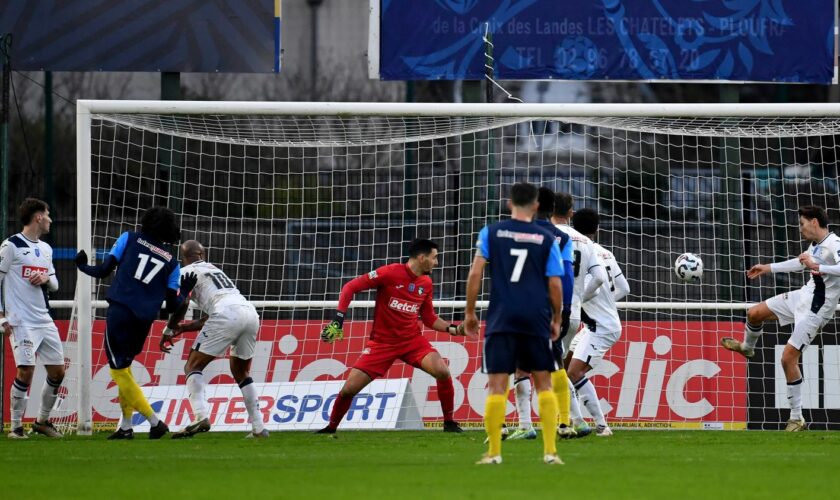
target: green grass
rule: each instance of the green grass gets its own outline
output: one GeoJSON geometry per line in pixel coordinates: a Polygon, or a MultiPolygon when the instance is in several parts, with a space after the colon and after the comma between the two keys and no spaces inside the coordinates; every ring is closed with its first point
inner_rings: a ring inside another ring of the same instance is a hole
{"type": "Polygon", "coordinates": [[[566,466],[543,466],[541,440],[508,442],[503,445],[504,464],[497,466],[473,466],[485,448],[481,431],[455,435],[438,432],[340,432],[337,439],[306,433],[274,432],[269,440],[246,440],[236,433],[208,433],[181,442],[168,439],[149,441],[141,434],[132,442],[107,442],[104,435],[49,440],[38,436],[25,441],[0,440],[0,476],[4,498],[226,498],[353,498],[357,499],[394,498],[556,499],[647,498],[836,498],[840,489],[840,432],[812,432],[789,434],[781,432],[619,431],[611,438],[590,437],[557,443],[566,466]]]}

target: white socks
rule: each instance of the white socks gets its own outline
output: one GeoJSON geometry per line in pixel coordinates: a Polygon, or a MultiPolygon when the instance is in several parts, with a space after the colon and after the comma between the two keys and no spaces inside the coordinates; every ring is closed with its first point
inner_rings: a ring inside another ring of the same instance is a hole
{"type": "Polygon", "coordinates": [[[745,329],[744,346],[749,349],[754,349],[758,340],[761,336],[763,332],[763,324],[755,325],[749,323],[745,323],[745,329]]]}
{"type": "Polygon", "coordinates": [[[531,403],[532,389],[530,377],[524,377],[514,381],[514,387],[516,406],[519,422],[520,429],[527,430],[532,428],[532,421],[531,417],[532,409],[531,403]]]}
{"type": "Polygon", "coordinates": [[[568,383],[570,394],[570,418],[572,425],[579,424],[583,422],[583,418],[581,412],[576,389],[570,379],[568,379],[568,383]]]}
{"type": "Polygon", "coordinates": [[[253,432],[255,435],[261,433],[264,429],[264,424],[262,414],[259,408],[259,402],[255,388],[251,377],[246,377],[239,385],[243,395],[249,416],[249,420],[252,426],[253,432]]]}
{"type": "Polygon", "coordinates": [[[594,385],[585,377],[583,377],[574,385],[584,405],[595,420],[596,425],[603,426],[607,425],[594,385]]]}
{"type": "Polygon", "coordinates": [[[199,421],[208,417],[207,412],[207,407],[205,397],[205,383],[202,371],[194,371],[187,374],[186,385],[188,390],[190,402],[194,413],[195,421],[199,421]]]}
{"type": "Polygon", "coordinates": [[[801,377],[797,380],[787,384],[787,396],[790,409],[790,419],[795,420],[800,420],[802,417],[802,399],[801,392],[803,379],[801,377]]]}
{"type": "Polygon", "coordinates": [[[43,423],[49,419],[49,416],[55,404],[55,402],[58,396],[58,391],[62,381],[55,381],[47,377],[41,392],[41,404],[37,421],[43,423]]]}
{"type": "Polygon", "coordinates": [[[15,377],[10,392],[11,428],[15,429],[22,426],[22,420],[25,410],[27,402],[27,395],[29,387],[15,377]]]}

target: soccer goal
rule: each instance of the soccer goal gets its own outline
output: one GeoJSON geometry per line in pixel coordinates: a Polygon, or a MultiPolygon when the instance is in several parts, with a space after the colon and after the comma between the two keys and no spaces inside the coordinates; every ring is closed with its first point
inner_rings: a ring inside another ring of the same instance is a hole
{"type": "MultiPolygon", "coordinates": [[[[747,305],[802,285],[806,274],[779,275],[748,283],[743,270],[756,263],[788,259],[806,248],[798,233],[796,207],[812,203],[827,208],[833,222],[840,222],[840,176],[837,171],[840,106],[828,104],[612,104],[430,104],[78,101],[78,247],[101,258],[122,231],[134,230],[144,209],[162,203],[179,214],[183,238],[196,238],[208,247],[208,260],[220,267],[258,308],[262,321],[251,375],[259,385],[268,429],[312,429],[322,426],[346,370],[362,354],[372,314],[372,295],[357,297],[345,326],[345,341],[330,345],[320,342],[319,329],[330,319],[343,283],[378,266],[404,260],[408,242],[417,237],[431,238],[441,246],[440,266],[433,272],[437,310],[442,318],[460,321],[475,236],[485,224],[506,217],[507,188],[518,180],[573,194],[576,208],[592,207],[602,215],[598,241],[614,252],[632,288],[621,308],[623,337],[591,375],[609,422],[615,427],[718,429],[777,429],[787,417],[784,378],[778,360],[790,329],[768,326],[751,361],[718,347],[721,336],[741,338],[747,305]],[[672,272],[675,259],[686,251],[702,257],[706,269],[700,284],[681,283],[672,272]]],[[[76,308],[68,337],[71,369],[62,421],[82,433],[116,423],[120,413],[103,349],[105,282],[78,276],[76,308]]],[[[434,428],[442,419],[433,378],[400,362],[358,397],[341,428],[434,428]]],[[[191,420],[182,368],[195,336],[184,339],[166,356],[156,348],[163,322],[158,323],[132,370],[158,412],[175,430],[191,420]]],[[[815,428],[836,428],[840,419],[840,349],[833,320],[803,357],[805,419],[815,428]]],[[[481,343],[426,332],[448,363],[455,382],[455,419],[469,426],[482,426],[486,377],[480,370],[481,343]]],[[[207,391],[215,429],[245,429],[246,414],[223,359],[204,371],[215,388],[207,391]]]]}

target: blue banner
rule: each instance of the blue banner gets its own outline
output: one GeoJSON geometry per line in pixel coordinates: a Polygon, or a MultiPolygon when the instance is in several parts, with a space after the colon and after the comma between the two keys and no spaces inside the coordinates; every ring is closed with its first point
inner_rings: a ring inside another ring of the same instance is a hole
{"type": "Polygon", "coordinates": [[[501,79],[638,80],[711,80],[831,83],[834,69],[834,3],[829,0],[391,0],[382,0],[380,35],[380,78],[387,80],[479,79],[484,75],[484,32],[487,25],[493,37],[496,76],[501,79]]]}
{"type": "Polygon", "coordinates": [[[280,72],[280,2],[261,0],[80,0],[66,1],[44,0],[3,0],[0,4],[0,32],[13,34],[12,67],[18,70],[37,71],[138,71],[260,73],[280,72]]]}

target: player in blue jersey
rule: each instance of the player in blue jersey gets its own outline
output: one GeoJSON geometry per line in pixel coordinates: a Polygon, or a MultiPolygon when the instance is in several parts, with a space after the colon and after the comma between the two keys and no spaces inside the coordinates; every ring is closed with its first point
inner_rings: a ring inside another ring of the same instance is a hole
{"type": "Polygon", "coordinates": [[[564,274],[559,246],[553,234],[532,222],[538,207],[538,189],[531,184],[517,183],[512,186],[508,205],[512,213],[511,220],[494,223],[481,230],[476,244],[477,250],[467,281],[467,300],[464,324],[467,334],[478,334],[479,324],[475,309],[485,266],[489,264],[491,283],[490,303],[487,315],[484,346],[483,369],[488,375],[488,393],[485,409],[485,427],[488,435],[489,451],[477,464],[501,464],[501,438],[505,412],[508,377],[519,368],[532,373],[538,394],[539,413],[543,428],[544,462],[548,464],[563,464],[556,453],[555,430],[557,422],[557,400],[552,390],[550,373],[557,369],[550,341],[559,339],[563,298],[561,278],[564,274]]]}
{"type": "Polygon", "coordinates": [[[141,352],[153,322],[158,316],[161,305],[165,300],[167,313],[172,313],[189,294],[196,282],[195,275],[180,277],[180,267],[170,245],[179,241],[180,231],[173,212],[165,207],[154,207],[147,210],[142,217],[140,232],[122,233],[102,264],[89,266],[87,254],[82,250],[76,255],[76,264],[80,271],[96,278],[108,277],[116,269],[116,275],[107,293],[108,309],[106,319],[105,345],[112,378],[119,388],[119,399],[122,415],[119,429],[107,439],[133,439],[132,416],[135,409],[150,421],[150,439],[158,439],[168,432],[168,426],[157,417],[132,375],[130,367],[135,356],[141,352]]]}
{"type": "MultiPolygon", "coordinates": [[[[538,197],[539,208],[534,222],[555,236],[561,251],[564,273],[561,279],[563,290],[563,307],[560,339],[565,336],[569,327],[569,320],[571,316],[574,281],[573,263],[574,264],[573,246],[570,236],[565,232],[555,226],[550,220],[553,210],[555,195],[551,189],[540,186],[538,197]]],[[[532,425],[531,418],[531,407],[532,387],[529,373],[518,368],[514,378],[515,404],[519,421],[519,428],[509,434],[506,439],[536,439],[537,434],[532,425]]],[[[567,375],[563,365],[563,344],[559,342],[552,344],[558,369],[552,373],[552,387],[558,402],[559,412],[559,421],[558,434],[565,438],[575,436],[575,430],[569,426],[570,391],[567,375]]]]}

